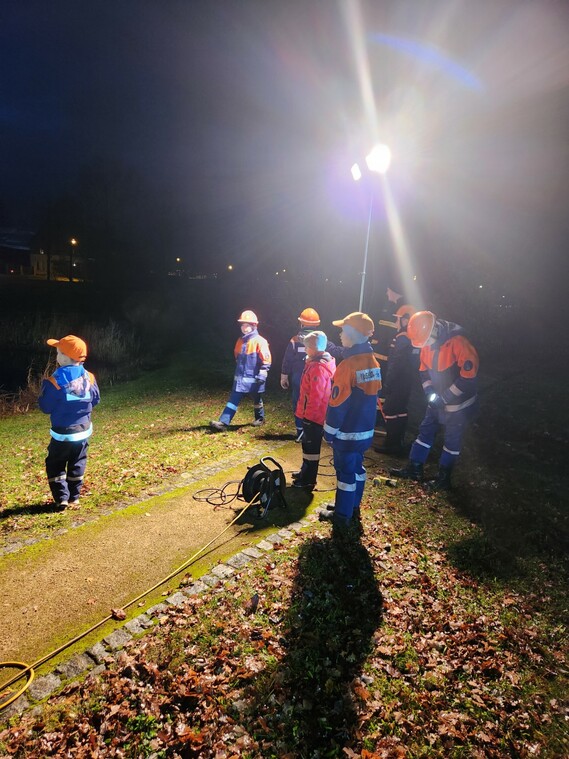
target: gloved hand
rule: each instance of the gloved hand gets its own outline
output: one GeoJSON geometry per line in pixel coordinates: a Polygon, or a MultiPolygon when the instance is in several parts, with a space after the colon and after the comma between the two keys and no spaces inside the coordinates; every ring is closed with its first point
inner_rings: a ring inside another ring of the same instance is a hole
{"type": "Polygon", "coordinates": [[[287,374],[281,374],[280,379],[280,384],[282,389],[287,390],[289,387],[289,379],[287,374]]]}
{"type": "Polygon", "coordinates": [[[268,373],[267,370],[265,370],[261,369],[258,374],[255,378],[258,382],[263,382],[267,380],[268,373]]]}
{"type": "Polygon", "coordinates": [[[428,405],[432,408],[437,409],[441,409],[445,407],[445,403],[442,397],[435,393],[431,393],[428,398],[428,405]]]}

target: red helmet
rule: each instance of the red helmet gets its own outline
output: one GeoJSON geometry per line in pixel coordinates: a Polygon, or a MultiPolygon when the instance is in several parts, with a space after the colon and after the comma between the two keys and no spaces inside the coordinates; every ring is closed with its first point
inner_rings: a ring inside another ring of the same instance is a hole
{"type": "Polygon", "coordinates": [[[298,320],[303,324],[307,326],[315,327],[320,325],[320,317],[317,311],[311,307],[307,307],[299,314],[298,320]]]}
{"type": "Polygon", "coordinates": [[[436,322],[436,318],[435,314],[429,311],[419,311],[412,316],[407,327],[407,334],[414,347],[423,347],[431,335],[436,322]]]}
{"type": "Polygon", "coordinates": [[[251,310],[244,310],[241,314],[237,321],[241,323],[245,323],[258,324],[258,319],[255,313],[251,310]]]}

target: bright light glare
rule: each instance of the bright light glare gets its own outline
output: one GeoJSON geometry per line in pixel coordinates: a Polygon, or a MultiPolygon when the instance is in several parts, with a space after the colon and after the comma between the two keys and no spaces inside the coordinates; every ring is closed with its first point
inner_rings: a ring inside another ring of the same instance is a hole
{"type": "Polygon", "coordinates": [[[355,181],[359,181],[362,177],[362,173],[358,164],[356,163],[355,162],[351,168],[351,172],[352,176],[355,181]]]}
{"type": "Polygon", "coordinates": [[[368,155],[366,158],[366,162],[369,170],[382,174],[386,174],[391,162],[391,151],[387,145],[381,144],[377,144],[368,155]]]}
{"type": "Polygon", "coordinates": [[[228,268],[229,271],[232,271],[233,269],[233,265],[229,264],[227,268],[228,268]]]}

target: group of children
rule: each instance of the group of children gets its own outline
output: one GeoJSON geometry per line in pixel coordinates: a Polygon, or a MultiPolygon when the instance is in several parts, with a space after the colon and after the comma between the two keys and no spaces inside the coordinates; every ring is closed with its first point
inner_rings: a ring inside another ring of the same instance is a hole
{"type": "MultiPolygon", "coordinates": [[[[378,393],[381,388],[381,372],[369,340],[374,331],[373,320],[366,314],[357,311],[332,324],[341,328],[341,348],[330,341],[320,329],[320,317],[313,308],[305,308],[298,317],[300,330],[287,344],[281,370],[281,387],[291,389],[296,429],[296,440],[302,442],[303,459],[301,469],[293,475],[293,486],[311,490],[315,487],[321,454],[322,437],[332,445],[337,484],[335,502],[320,514],[321,519],[345,526],[358,514],[366,477],[362,457],[373,441],[378,393]],[[336,370],[336,359],[342,360],[336,370]]],[[[258,319],[253,311],[244,311],[238,319],[242,334],[235,346],[236,367],[232,391],[220,418],[209,423],[213,431],[221,431],[227,429],[243,397],[249,393],[253,398],[255,417],[253,424],[258,426],[264,422],[263,394],[271,357],[267,341],[258,334],[258,319]]]]}
{"type": "MultiPolygon", "coordinates": [[[[340,329],[341,348],[330,341],[320,327],[320,317],[313,308],[305,308],[298,317],[300,330],[288,343],[282,363],[280,383],[283,389],[291,389],[297,441],[302,443],[303,456],[301,469],[293,475],[293,487],[311,490],[316,486],[323,437],[332,446],[337,483],[335,499],[319,517],[343,527],[358,517],[366,479],[363,457],[374,438],[378,398],[382,389],[381,370],[369,338],[374,334],[374,321],[366,314],[358,311],[331,323],[340,329]]],[[[383,411],[387,427],[387,452],[401,452],[405,429],[412,374],[419,370],[428,405],[417,439],[413,444],[407,466],[390,471],[400,477],[422,481],[425,462],[439,427],[445,426],[445,438],[438,477],[431,483],[435,489],[450,489],[450,473],[459,455],[465,423],[474,415],[477,406],[476,385],[479,356],[458,325],[439,319],[430,311],[419,311],[405,304],[395,312],[397,331],[389,352],[388,393],[384,392],[383,411]],[[413,355],[420,348],[420,365],[415,366],[413,355]]],[[[50,440],[45,470],[57,511],[79,502],[92,430],[91,411],[101,398],[95,377],[83,365],[88,353],[85,341],[70,334],[60,340],[50,339],[46,342],[57,349],[57,371],[43,382],[38,406],[51,417],[50,440]]],[[[272,359],[268,341],[258,334],[258,316],[248,309],[238,319],[241,331],[234,348],[236,366],[231,393],[219,419],[209,422],[213,432],[227,430],[243,397],[249,395],[253,398],[255,427],[265,422],[263,396],[272,359]]]]}

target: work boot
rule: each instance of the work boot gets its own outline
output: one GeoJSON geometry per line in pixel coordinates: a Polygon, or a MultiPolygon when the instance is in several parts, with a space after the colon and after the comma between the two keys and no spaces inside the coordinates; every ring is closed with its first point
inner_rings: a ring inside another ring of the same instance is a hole
{"type": "Polygon", "coordinates": [[[224,431],[228,429],[228,425],[222,422],[217,420],[214,420],[210,422],[210,428],[214,431],[224,431]]]}
{"type": "Polygon", "coordinates": [[[425,484],[425,488],[430,492],[447,491],[451,489],[451,468],[440,466],[437,477],[429,481],[425,484]]]}
{"type": "Polygon", "coordinates": [[[316,483],[306,483],[299,479],[297,479],[293,481],[292,485],[294,488],[298,488],[307,490],[312,491],[316,487],[316,483]]]}
{"type": "Polygon", "coordinates": [[[423,464],[415,461],[409,460],[406,466],[401,468],[392,468],[388,471],[391,476],[398,477],[402,479],[407,479],[419,482],[422,482],[423,478],[423,464]]]}

